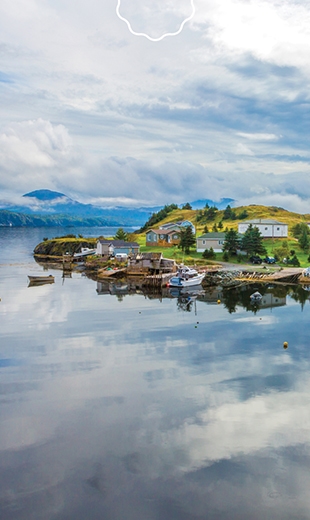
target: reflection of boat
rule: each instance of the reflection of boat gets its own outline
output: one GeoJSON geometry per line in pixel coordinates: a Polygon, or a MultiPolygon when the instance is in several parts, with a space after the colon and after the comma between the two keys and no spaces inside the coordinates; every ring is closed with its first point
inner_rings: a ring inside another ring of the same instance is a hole
{"type": "Polygon", "coordinates": [[[92,249],[87,247],[82,247],[80,252],[78,253],[74,253],[73,257],[75,258],[79,258],[86,257],[90,255],[92,255],[96,253],[96,249],[92,249]]]}
{"type": "Polygon", "coordinates": [[[28,275],[29,283],[29,285],[41,285],[50,283],[54,283],[55,279],[54,276],[50,275],[46,276],[32,276],[28,275]]]}
{"type": "Polygon", "coordinates": [[[200,285],[202,281],[205,276],[205,273],[198,273],[197,270],[190,268],[186,266],[180,266],[176,275],[172,277],[169,281],[169,287],[188,287],[200,285]]]}
{"type": "Polygon", "coordinates": [[[196,286],[184,287],[171,286],[173,287],[169,287],[169,293],[172,297],[177,298],[181,296],[190,297],[194,297],[201,296],[205,294],[205,292],[203,289],[196,286]]]}
{"type": "Polygon", "coordinates": [[[254,292],[254,293],[250,295],[250,298],[251,302],[260,302],[262,299],[262,294],[257,291],[254,292]]]}

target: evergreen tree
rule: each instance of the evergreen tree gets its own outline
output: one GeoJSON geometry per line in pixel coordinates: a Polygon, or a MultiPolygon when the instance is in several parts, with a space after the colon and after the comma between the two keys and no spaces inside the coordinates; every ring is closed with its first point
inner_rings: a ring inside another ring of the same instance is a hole
{"type": "Polygon", "coordinates": [[[196,240],[192,230],[192,226],[187,226],[183,229],[181,229],[180,234],[180,241],[179,246],[182,250],[184,253],[188,254],[190,250],[190,248],[196,244],[196,240]]]}
{"type": "Polygon", "coordinates": [[[218,224],[218,229],[222,230],[223,228],[223,224],[222,219],[218,224]]]}
{"type": "Polygon", "coordinates": [[[225,233],[225,239],[223,247],[223,251],[227,252],[229,254],[236,254],[238,249],[240,249],[240,242],[237,231],[231,229],[225,233]]]}
{"type": "Polygon", "coordinates": [[[192,210],[192,205],[191,207],[190,203],[186,202],[188,203],[185,203],[182,207],[182,209],[188,210],[192,210]]]}
{"type": "Polygon", "coordinates": [[[243,250],[245,250],[248,256],[255,255],[253,254],[263,255],[267,254],[266,249],[263,244],[263,238],[259,230],[256,226],[254,228],[251,223],[247,229],[243,236],[241,245],[243,250]]]}
{"type": "Polygon", "coordinates": [[[308,233],[306,229],[303,229],[298,239],[298,242],[302,250],[306,252],[309,250],[310,242],[308,233]]]}
{"type": "Polygon", "coordinates": [[[215,222],[212,228],[212,231],[215,232],[219,231],[218,230],[217,225],[215,222]]]}
{"type": "Polygon", "coordinates": [[[235,220],[236,218],[236,214],[234,210],[233,210],[229,204],[228,204],[224,211],[223,215],[223,219],[226,220],[235,220]]]}
{"type": "Polygon", "coordinates": [[[203,230],[205,234],[206,233],[209,233],[209,230],[207,225],[205,225],[203,230]]]}
{"type": "Polygon", "coordinates": [[[118,240],[122,240],[127,241],[128,239],[128,235],[124,230],[123,228],[119,228],[116,233],[114,237],[114,239],[118,240]]]}

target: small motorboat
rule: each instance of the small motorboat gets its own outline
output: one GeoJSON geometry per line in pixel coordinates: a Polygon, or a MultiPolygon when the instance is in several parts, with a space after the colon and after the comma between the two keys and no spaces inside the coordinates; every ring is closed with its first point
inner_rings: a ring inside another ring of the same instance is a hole
{"type": "Polygon", "coordinates": [[[43,276],[32,276],[28,275],[29,282],[29,286],[38,285],[49,284],[54,283],[55,279],[54,276],[50,275],[46,276],[42,275],[43,276]]]}
{"type": "Polygon", "coordinates": [[[178,269],[177,274],[169,280],[169,287],[179,287],[177,288],[186,287],[190,287],[200,285],[205,276],[205,273],[198,273],[198,271],[189,267],[181,265],[178,269]]]}
{"type": "Polygon", "coordinates": [[[96,249],[92,249],[87,247],[82,247],[80,252],[78,253],[74,253],[73,258],[81,258],[86,257],[92,255],[96,253],[96,249]]]}

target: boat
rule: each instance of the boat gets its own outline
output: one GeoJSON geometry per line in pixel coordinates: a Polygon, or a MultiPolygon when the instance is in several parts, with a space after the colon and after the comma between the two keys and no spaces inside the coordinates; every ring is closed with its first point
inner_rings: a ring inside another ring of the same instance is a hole
{"type": "Polygon", "coordinates": [[[92,255],[96,253],[96,249],[92,249],[87,247],[82,247],[80,252],[78,253],[74,253],[73,257],[76,258],[81,258],[86,257],[90,255],[92,255]]]}
{"type": "Polygon", "coordinates": [[[28,275],[29,283],[29,285],[38,285],[43,284],[54,283],[55,279],[54,276],[50,275],[46,276],[42,275],[43,276],[32,276],[28,275]]]}
{"type": "Polygon", "coordinates": [[[177,288],[186,287],[190,287],[200,285],[205,276],[205,273],[198,273],[198,271],[192,268],[182,265],[178,269],[177,274],[169,280],[169,287],[179,287],[177,288]]]}

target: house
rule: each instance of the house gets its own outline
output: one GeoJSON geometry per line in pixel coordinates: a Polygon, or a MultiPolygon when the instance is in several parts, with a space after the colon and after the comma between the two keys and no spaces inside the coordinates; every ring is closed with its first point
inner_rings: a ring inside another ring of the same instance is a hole
{"type": "Polygon", "coordinates": [[[223,246],[225,239],[225,233],[223,232],[212,232],[199,236],[201,237],[197,237],[196,242],[196,248],[197,252],[203,252],[207,249],[213,248],[214,252],[222,252],[223,250],[223,246]]]}
{"type": "Polygon", "coordinates": [[[180,240],[178,231],[170,229],[152,229],[146,232],[146,246],[155,246],[168,247],[174,245],[178,245],[180,240]]]}
{"type": "Polygon", "coordinates": [[[131,254],[138,254],[140,247],[136,242],[127,242],[123,240],[118,240],[98,239],[96,249],[96,254],[100,256],[114,256],[118,253],[124,253],[128,255],[131,254]]]}
{"type": "Polygon", "coordinates": [[[182,228],[187,227],[191,227],[194,235],[196,232],[195,226],[191,222],[187,220],[182,220],[184,221],[173,222],[169,222],[162,225],[159,229],[170,230],[180,231],[182,228]]]}
{"type": "Polygon", "coordinates": [[[257,219],[251,220],[244,221],[238,224],[238,233],[244,234],[248,228],[251,223],[253,227],[258,228],[264,238],[284,238],[288,236],[288,225],[282,222],[279,222],[275,220],[269,219],[257,219]]]}
{"type": "Polygon", "coordinates": [[[162,253],[154,253],[138,253],[137,255],[133,255],[129,260],[128,265],[128,272],[140,270],[140,271],[151,272],[173,272],[176,270],[176,266],[175,261],[171,259],[164,259],[162,253]]]}

